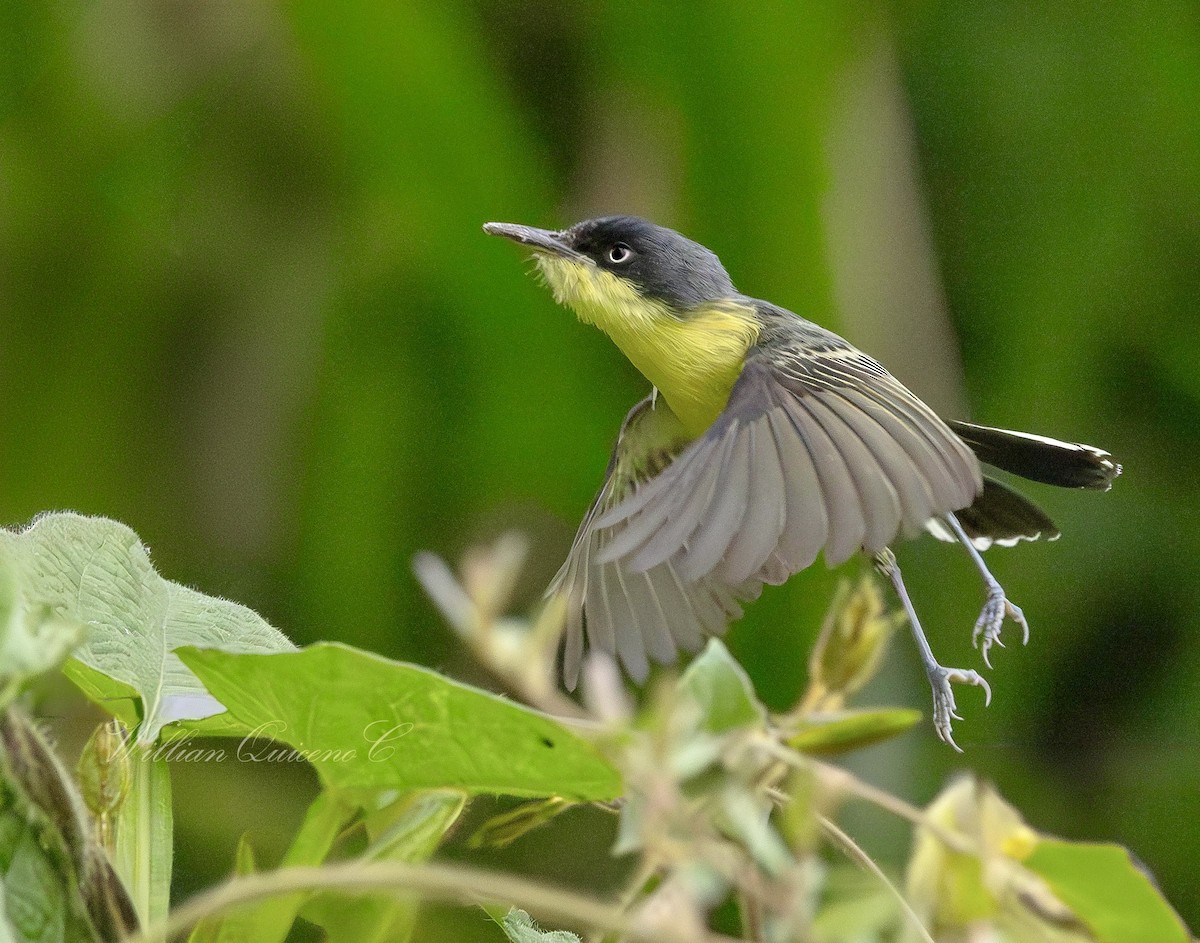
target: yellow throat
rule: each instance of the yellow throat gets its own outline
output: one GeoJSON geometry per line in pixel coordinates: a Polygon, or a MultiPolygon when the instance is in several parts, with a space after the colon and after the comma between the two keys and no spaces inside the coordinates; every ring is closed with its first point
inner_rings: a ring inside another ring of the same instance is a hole
{"type": "Polygon", "coordinates": [[[644,297],[628,282],[592,264],[557,256],[537,254],[537,263],[558,302],[570,306],[582,321],[596,325],[613,340],[636,368],[657,388],[690,435],[700,436],[724,409],[734,382],[740,374],[746,353],[758,338],[759,328],[753,308],[732,299],[709,302],[684,317],[675,316],[664,302],[644,297]]]}

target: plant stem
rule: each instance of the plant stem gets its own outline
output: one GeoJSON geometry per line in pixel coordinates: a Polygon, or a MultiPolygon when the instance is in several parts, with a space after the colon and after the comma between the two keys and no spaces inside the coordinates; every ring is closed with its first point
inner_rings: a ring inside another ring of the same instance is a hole
{"type": "Polygon", "coordinates": [[[309,890],[341,891],[351,893],[410,894],[415,892],[426,899],[465,904],[486,902],[518,904],[545,920],[609,931],[641,943],[740,943],[731,937],[710,933],[698,938],[666,926],[637,927],[616,907],[576,893],[532,882],[522,877],[445,863],[410,864],[397,862],[364,862],[355,861],[317,867],[289,868],[232,879],[193,898],[180,907],[164,922],[157,922],[141,933],[127,938],[125,943],[165,943],[181,935],[201,920],[262,899],[309,890]]]}
{"type": "Polygon", "coordinates": [[[965,854],[977,854],[974,844],[966,836],[951,831],[929,818],[925,811],[862,780],[842,768],[803,755],[775,741],[765,741],[768,751],[788,765],[798,769],[815,769],[825,785],[871,803],[902,818],[928,831],[953,851],[965,854]]]}
{"type": "Polygon", "coordinates": [[[116,817],[116,851],[114,865],[129,892],[140,920],[147,925],[163,921],[168,913],[173,847],[173,818],[169,768],[165,759],[154,757],[152,748],[134,747],[129,752],[131,770],[129,792],[116,817]]]}
{"type": "Polygon", "coordinates": [[[881,881],[900,906],[901,910],[925,943],[935,943],[928,931],[903,894],[886,875],[879,866],[851,837],[825,816],[818,814],[817,819],[823,829],[842,849],[849,857],[881,881]]]}

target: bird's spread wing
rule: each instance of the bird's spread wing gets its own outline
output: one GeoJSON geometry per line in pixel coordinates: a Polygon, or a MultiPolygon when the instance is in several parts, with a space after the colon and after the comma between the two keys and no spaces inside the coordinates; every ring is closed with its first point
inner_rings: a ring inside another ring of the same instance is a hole
{"type": "Polygon", "coordinates": [[[737,586],[750,579],[775,583],[810,565],[822,549],[829,566],[841,563],[858,550],[881,551],[901,533],[916,535],[930,518],[970,506],[983,485],[978,461],[967,446],[927,407],[877,363],[828,332],[814,333],[751,352],[721,417],[662,472],[593,522],[607,537],[597,559],[602,563],[621,562],[626,573],[641,573],[669,563],[685,582],[708,580],[711,585],[737,586]]]}
{"type": "Polygon", "coordinates": [[[604,484],[580,526],[567,559],[547,591],[564,593],[568,602],[563,663],[564,682],[573,690],[577,680],[583,649],[585,627],[589,645],[619,658],[633,679],[643,681],[648,671],[648,657],[665,664],[674,660],[680,650],[697,651],[705,637],[722,633],[730,621],[741,616],[739,601],[756,597],[762,584],[751,579],[734,586],[713,578],[683,579],[674,561],[666,559],[634,571],[625,560],[603,559],[615,532],[597,526],[598,519],[634,492],[636,487],[658,477],[691,441],[664,400],[651,396],[640,402],[626,417],[610,460],[604,484]]]}

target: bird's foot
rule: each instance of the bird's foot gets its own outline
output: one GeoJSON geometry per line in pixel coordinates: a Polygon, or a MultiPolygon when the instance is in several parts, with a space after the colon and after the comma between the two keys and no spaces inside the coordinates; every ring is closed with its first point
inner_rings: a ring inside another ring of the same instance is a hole
{"type": "Polygon", "coordinates": [[[1003,623],[1006,616],[1011,618],[1023,628],[1023,644],[1028,644],[1030,632],[1025,616],[1020,608],[1008,600],[1001,585],[996,583],[989,587],[989,595],[974,628],[973,635],[973,645],[980,649],[985,664],[990,668],[989,651],[993,644],[1005,647],[1000,637],[1003,623]]]}
{"type": "Polygon", "coordinates": [[[956,712],[955,700],[951,683],[964,684],[983,687],[985,694],[985,706],[990,705],[991,691],[986,680],[974,670],[946,668],[934,663],[926,668],[933,695],[933,722],[938,738],[959,753],[963,752],[955,742],[952,736],[951,719],[963,719],[956,712]]]}

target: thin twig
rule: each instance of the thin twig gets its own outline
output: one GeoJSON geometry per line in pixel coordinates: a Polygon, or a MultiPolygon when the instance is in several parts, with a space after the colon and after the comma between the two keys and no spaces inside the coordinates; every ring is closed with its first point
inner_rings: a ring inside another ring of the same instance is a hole
{"type": "Polygon", "coordinates": [[[731,937],[709,933],[699,939],[662,927],[640,928],[616,907],[590,897],[536,883],[523,877],[447,863],[354,862],[313,867],[289,868],[234,878],[198,895],[176,909],[166,921],[125,939],[124,943],[166,943],[181,936],[201,921],[264,899],[304,891],[339,891],[352,894],[417,895],[424,899],[463,904],[487,902],[518,905],[547,921],[604,930],[638,943],[743,943],[731,937]]]}
{"type": "Polygon", "coordinates": [[[842,849],[849,857],[880,880],[896,900],[906,916],[926,943],[936,943],[905,897],[869,855],[846,833],[824,815],[816,814],[817,821],[826,832],[842,849]]]}
{"type": "Polygon", "coordinates": [[[801,754],[775,741],[771,740],[763,742],[769,752],[794,768],[802,770],[816,769],[826,785],[873,804],[913,823],[936,837],[951,850],[965,854],[978,854],[975,846],[966,836],[950,831],[946,827],[931,819],[925,811],[871,784],[860,779],[844,769],[801,754]]]}

